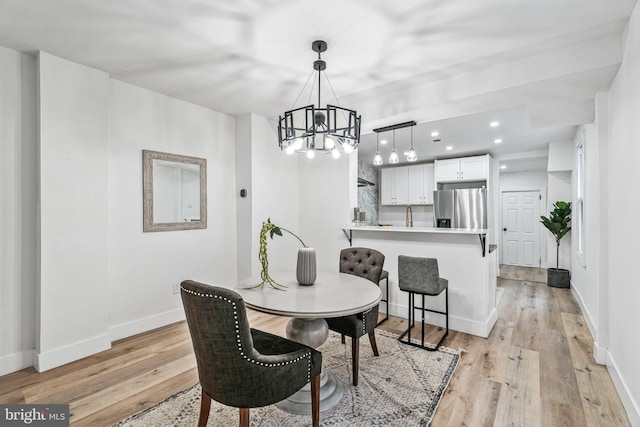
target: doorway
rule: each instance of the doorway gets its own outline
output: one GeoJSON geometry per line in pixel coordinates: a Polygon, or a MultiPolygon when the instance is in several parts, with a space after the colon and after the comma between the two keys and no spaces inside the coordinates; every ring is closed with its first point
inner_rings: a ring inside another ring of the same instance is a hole
{"type": "Polygon", "coordinates": [[[502,193],[502,221],[503,225],[502,238],[502,264],[535,267],[541,267],[540,230],[540,213],[541,195],[540,191],[511,191],[502,193]]]}

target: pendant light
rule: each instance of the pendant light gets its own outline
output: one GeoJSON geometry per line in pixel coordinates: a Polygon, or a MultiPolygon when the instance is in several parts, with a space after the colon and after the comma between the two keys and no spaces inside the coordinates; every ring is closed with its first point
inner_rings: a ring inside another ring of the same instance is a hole
{"type": "Polygon", "coordinates": [[[395,144],[395,129],[393,129],[393,148],[391,152],[391,154],[389,158],[389,163],[392,164],[397,164],[399,161],[399,156],[398,156],[395,144]]]}
{"type": "Polygon", "coordinates": [[[379,133],[376,133],[377,141],[376,150],[377,148],[373,161],[373,165],[375,166],[379,166],[383,164],[383,160],[381,154],[379,150],[379,133]]]}
{"type": "Polygon", "coordinates": [[[407,155],[407,161],[409,162],[413,162],[417,161],[417,155],[415,149],[413,145],[413,127],[411,127],[411,145],[409,151],[407,155]]]}

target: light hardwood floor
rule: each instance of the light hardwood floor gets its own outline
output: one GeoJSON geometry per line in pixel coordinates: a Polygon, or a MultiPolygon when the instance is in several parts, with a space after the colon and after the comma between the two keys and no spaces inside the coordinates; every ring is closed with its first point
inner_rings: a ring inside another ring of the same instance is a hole
{"type": "MultiPolygon", "coordinates": [[[[445,342],[446,346],[464,351],[460,364],[442,400],[431,425],[435,427],[446,426],[628,426],[629,422],[606,368],[595,363],[592,356],[592,339],[580,311],[569,290],[550,288],[536,280],[545,280],[540,270],[504,268],[498,283],[501,291],[497,322],[488,339],[451,331],[445,342]]],[[[186,324],[182,322],[116,342],[110,350],[43,373],[38,373],[32,368],[0,377],[0,403],[70,403],[71,424],[75,426],[108,426],[196,383],[195,361],[186,324]]],[[[253,327],[283,335],[286,318],[250,311],[250,321],[253,327]]],[[[401,333],[406,327],[406,320],[391,316],[380,328],[393,333],[401,333]]],[[[433,327],[426,339],[440,331],[433,327]]],[[[368,346],[368,340],[363,340],[362,346],[368,346]]],[[[215,421],[210,419],[209,425],[215,425],[215,421]]]]}

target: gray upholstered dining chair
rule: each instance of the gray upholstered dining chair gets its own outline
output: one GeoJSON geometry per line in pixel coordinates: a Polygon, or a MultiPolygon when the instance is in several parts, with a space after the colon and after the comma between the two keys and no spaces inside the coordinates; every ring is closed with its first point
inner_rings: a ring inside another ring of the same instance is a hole
{"type": "Polygon", "coordinates": [[[312,426],[319,426],[319,403],[322,356],[320,352],[302,344],[249,327],[244,302],[241,296],[232,290],[216,287],[190,280],[181,282],[181,295],[196,357],[199,380],[202,387],[201,405],[198,426],[206,426],[212,399],[225,405],[240,408],[239,426],[249,426],[249,408],[267,406],[289,397],[311,381],[312,411],[312,426]]]}
{"type": "MultiPolygon", "coordinates": [[[[326,320],[331,330],[341,333],[343,344],[345,340],[345,335],[351,337],[352,345],[352,380],[354,386],[358,385],[359,359],[359,338],[364,335],[368,335],[373,352],[375,356],[379,356],[374,331],[378,321],[378,304],[366,312],[335,318],[327,318],[326,320]]],[[[378,251],[373,249],[357,247],[344,248],[340,253],[339,272],[363,277],[378,285],[383,271],[384,255],[378,251]]]]}
{"type": "Polygon", "coordinates": [[[442,344],[448,335],[449,329],[448,302],[448,280],[440,277],[437,259],[433,258],[425,258],[400,255],[398,258],[398,281],[400,290],[405,291],[409,293],[408,313],[408,329],[398,338],[401,342],[422,348],[431,351],[436,351],[442,344]],[[438,343],[433,346],[425,345],[424,337],[425,311],[436,313],[445,316],[446,328],[445,332],[441,337],[438,343]],[[440,311],[426,308],[425,303],[425,296],[439,296],[444,290],[445,294],[445,311],[440,311]],[[414,343],[411,338],[411,330],[415,323],[415,310],[418,309],[422,311],[422,317],[421,344],[414,343]],[[421,307],[415,307],[415,293],[422,296],[421,307]],[[409,336],[404,340],[405,335],[409,336]]]}

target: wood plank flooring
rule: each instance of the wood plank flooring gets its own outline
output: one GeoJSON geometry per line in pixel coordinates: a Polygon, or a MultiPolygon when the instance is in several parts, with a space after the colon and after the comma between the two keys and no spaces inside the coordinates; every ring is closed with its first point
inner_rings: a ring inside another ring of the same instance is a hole
{"type": "MultiPolygon", "coordinates": [[[[591,336],[579,309],[569,290],[552,288],[534,280],[545,280],[539,269],[520,269],[502,268],[503,276],[497,281],[502,295],[498,308],[498,321],[487,339],[452,331],[444,342],[446,346],[464,351],[460,364],[442,400],[431,425],[435,427],[486,426],[630,426],[629,422],[606,368],[594,362],[591,336]]],[[[182,322],[115,342],[112,349],[43,373],[38,373],[32,368],[0,377],[0,403],[69,403],[72,426],[109,426],[132,414],[154,405],[167,397],[196,383],[197,375],[189,334],[185,323],[182,322]]],[[[248,310],[252,327],[283,335],[287,319],[248,310]]],[[[379,329],[399,334],[407,328],[406,320],[391,316],[379,329]]],[[[426,340],[435,339],[441,332],[440,328],[426,327],[426,340]]],[[[365,338],[360,345],[369,345],[365,338]]],[[[211,418],[208,425],[216,425],[211,418]]]]}

